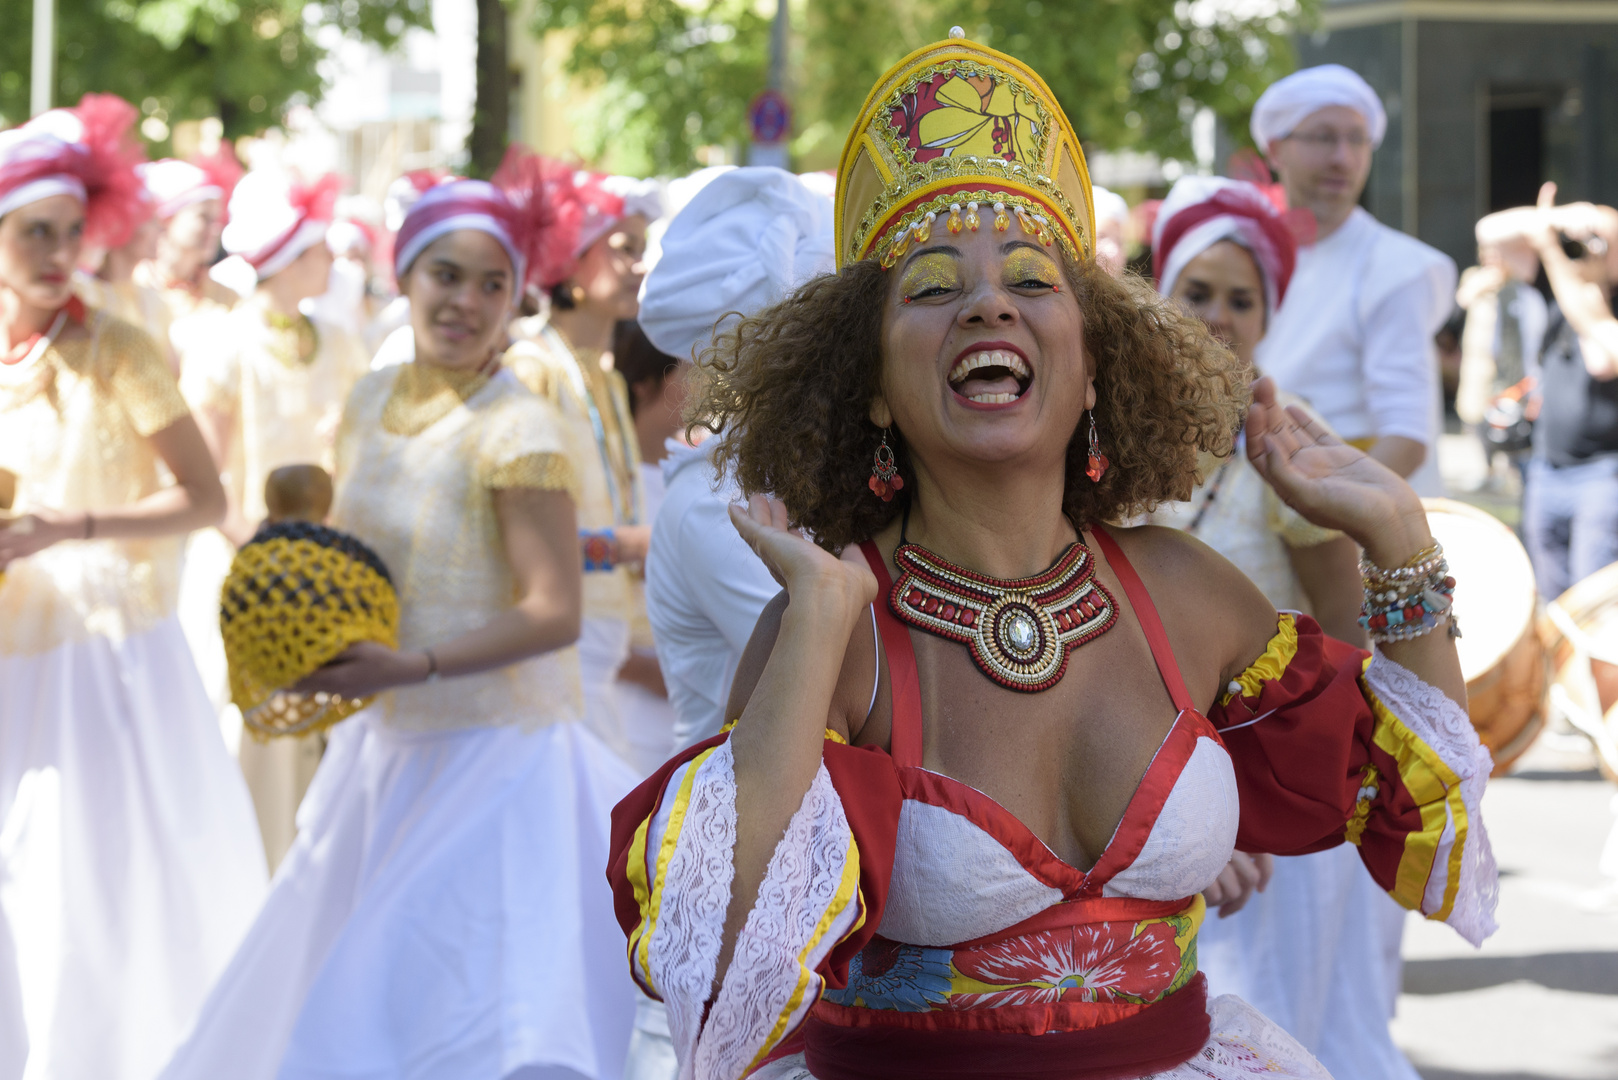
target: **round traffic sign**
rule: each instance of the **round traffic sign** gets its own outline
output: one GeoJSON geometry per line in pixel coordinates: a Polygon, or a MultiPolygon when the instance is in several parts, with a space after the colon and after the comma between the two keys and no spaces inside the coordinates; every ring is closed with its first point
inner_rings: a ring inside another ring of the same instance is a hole
{"type": "Polygon", "coordinates": [[[756,96],[749,108],[749,121],[753,143],[773,144],[784,140],[791,128],[791,109],[783,93],[773,89],[767,89],[756,96]]]}

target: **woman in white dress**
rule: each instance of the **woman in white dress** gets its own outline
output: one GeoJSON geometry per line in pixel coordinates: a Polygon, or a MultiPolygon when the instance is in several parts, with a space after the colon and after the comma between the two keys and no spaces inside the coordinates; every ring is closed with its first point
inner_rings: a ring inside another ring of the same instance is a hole
{"type": "Polygon", "coordinates": [[[500,189],[475,180],[438,185],[415,205],[397,238],[396,271],[410,301],[415,359],[365,376],[351,396],[338,437],[335,525],[377,551],[399,592],[399,649],[370,642],[353,647],[299,687],[357,697],[380,694],[372,706],[337,727],[299,814],[299,831],[258,921],[165,1075],[170,1079],[386,1077],[402,1080],[532,1077],[616,1080],[634,1012],[604,879],[609,809],[635,777],[583,724],[577,651],[581,586],[571,463],[556,414],[501,366],[507,324],[542,226],[536,199],[519,209],[500,189]]]}
{"type": "Polygon", "coordinates": [[[178,391],[163,349],[144,332],[74,298],[71,273],[85,241],[106,238],[138,211],[139,183],[117,132],[93,109],[86,114],[54,113],[0,135],[0,467],[17,477],[16,517],[0,517],[0,1077],[51,1080],[150,1080],[179,1041],[254,914],[266,879],[246,789],[225,747],[175,615],[180,546],[185,532],[219,521],[225,501],[205,445],[178,391]]]}
{"type": "MultiPolygon", "coordinates": [[[[1385,924],[1405,915],[1377,886],[1350,845],[1312,854],[1277,858],[1267,887],[1225,918],[1207,920],[1199,944],[1200,962],[1213,990],[1238,994],[1287,1030],[1318,1057],[1337,1080],[1415,1080],[1415,1072],[1392,1040],[1387,1023],[1399,975],[1397,947],[1387,956],[1385,924]]],[[[1296,243],[1267,198],[1251,184],[1219,178],[1190,177],[1179,181],[1163,204],[1154,233],[1154,257],[1161,291],[1203,319],[1221,340],[1249,364],[1273,314],[1284,300],[1295,259],[1296,243]]],[[[1203,481],[1188,501],[1166,505],[1153,515],[1153,522],[1185,529],[1233,562],[1278,609],[1310,613],[1333,637],[1363,646],[1366,634],[1357,621],[1362,596],[1356,544],[1341,533],[1317,527],[1286,505],[1239,452],[1224,460],[1206,458],[1203,481]]],[[[1233,870],[1250,859],[1238,853],[1233,870]]]]}

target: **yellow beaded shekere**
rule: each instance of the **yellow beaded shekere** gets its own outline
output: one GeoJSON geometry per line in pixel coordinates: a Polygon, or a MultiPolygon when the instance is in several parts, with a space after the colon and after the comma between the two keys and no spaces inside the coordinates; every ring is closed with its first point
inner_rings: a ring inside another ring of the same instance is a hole
{"type": "Polygon", "coordinates": [[[399,606],[394,584],[379,557],[361,542],[345,533],[301,520],[268,525],[237,553],[221,591],[221,623],[233,701],[242,712],[245,726],[257,738],[298,735],[331,726],[364,707],[371,699],[349,699],[324,693],[304,694],[288,689],[355,643],[372,640],[396,648],[399,624],[399,606]]]}
{"type": "Polygon", "coordinates": [[[915,243],[927,243],[935,232],[992,227],[1004,233],[1013,224],[1045,245],[1055,244],[1077,261],[1093,254],[1093,199],[1085,158],[1077,137],[1051,91],[1036,73],[1012,57],[964,39],[956,28],[949,39],[914,51],[883,75],[869,95],[844,148],[837,176],[835,214],[838,267],[874,256],[889,268],[915,243]]]}

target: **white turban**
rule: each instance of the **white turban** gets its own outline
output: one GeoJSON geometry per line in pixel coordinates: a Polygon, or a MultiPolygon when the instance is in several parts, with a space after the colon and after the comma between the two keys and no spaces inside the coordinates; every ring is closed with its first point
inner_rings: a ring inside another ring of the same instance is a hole
{"type": "Polygon", "coordinates": [[[1129,216],[1129,206],[1124,197],[1100,185],[1093,185],[1092,190],[1092,197],[1096,222],[1098,227],[1105,221],[1115,220],[1122,223],[1127,223],[1129,216]]]}
{"type": "Polygon", "coordinates": [[[1275,82],[1260,96],[1253,110],[1250,131],[1260,151],[1267,152],[1270,144],[1291,134],[1308,116],[1321,109],[1332,106],[1346,106],[1359,112],[1365,118],[1373,148],[1380,146],[1387,129],[1387,116],[1381,101],[1369,84],[1355,72],[1339,64],[1325,64],[1298,71],[1275,82]]]}
{"type": "Polygon", "coordinates": [[[650,341],[662,352],[683,360],[710,342],[716,323],[731,311],[750,316],[779,301],[810,278],[834,270],[833,202],[790,173],[772,166],[733,169],[711,180],[672,220],[662,239],[662,257],[642,283],[638,321],[650,341]]]}

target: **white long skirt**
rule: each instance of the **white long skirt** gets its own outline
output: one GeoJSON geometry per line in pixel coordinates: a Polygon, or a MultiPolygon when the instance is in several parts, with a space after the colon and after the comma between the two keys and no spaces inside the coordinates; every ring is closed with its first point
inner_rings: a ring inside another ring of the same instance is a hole
{"type": "Polygon", "coordinates": [[[266,872],[249,796],[222,737],[177,619],[171,617],[155,629],[118,642],[101,636],[32,656],[0,656],[0,1078],[38,1080],[150,1080],[175,1048],[249,925],[264,894],[266,872]]]}
{"type": "Polygon", "coordinates": [[[416,735],[391,731],[367,710],[338,726],[299,814],[299,836],[278,871],[262,913],[202,1012],[195,1031],[163,1075],[168,1080],[382,1080],[496,1080],[516,1074],[618,1080],[635,1010],[605,871],[610,809],[636,781],[626,766],[579,723],[561,723],[529,733],[508,726],[416,735]]]}
{"type": "Polygon", "coordinates": [[[1274,876],[1264,893],[1253,895],[1243,910],[1224,920],[1211,911],[1198,937],[1199,966],[1208,977],[1210,994],[1236,993],[1300,1040],[1338,1080],[1419,1080],[1418,1074],[1392,1040],[1389,1025],[1400,973],[1399,946],[1405,912],[1374,883],[1352,844],[1305,856],[1277,858],[1274,876]]]}

